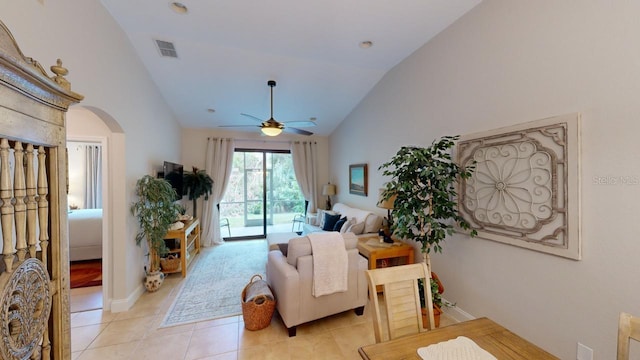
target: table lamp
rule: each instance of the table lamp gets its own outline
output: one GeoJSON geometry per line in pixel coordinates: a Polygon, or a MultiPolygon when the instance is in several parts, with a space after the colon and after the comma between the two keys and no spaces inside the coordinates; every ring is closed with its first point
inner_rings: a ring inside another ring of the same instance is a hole
{"type": "Polygon", "coordinates": [[[331,201],[330,196],[336,194],[336,186],[333,184],[328,183],[330,184],[323,185],[322,191],[322,195],[327,196],[326,209],[327,210],[331,210],[331,201]]]}
{"type": "Polygon", "coordinates": [[[383,197],[384,189],[379,189],[379,197],[377,207],[387,209],[387,227],[386,232],[391,236],[391,227],[392,223],[391,216],[391,211],[394,207],[394,203],[397,196],[395,193],[390,198],[386,199],[383,197]]]}

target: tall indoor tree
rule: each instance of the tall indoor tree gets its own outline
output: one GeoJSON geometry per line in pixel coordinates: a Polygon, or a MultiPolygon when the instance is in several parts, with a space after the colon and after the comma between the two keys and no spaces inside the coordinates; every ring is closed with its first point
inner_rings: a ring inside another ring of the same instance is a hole
{"type": "Polygon", "coordinates": [[[205,170],[200,170],[194,166],[192,172],[186,171],[183,176],[183,184],[185,192],[189,200],[192,200],[193,208],[193,216],[197,218],[197,199],[204,196],[204,200],[208,200],[209,196],[212,192],[213,182],[212,178],[207,174],[205,170]]]}
{"type": "MultiPolygon", "coordinates": [[[[431,271],[429,254],[432,249],[436,252],[442,252],[442,243],[448,235],[453,234],[456,225],[465,230],[470,230],[470,225],[459,214],[457,207],[457,199],[456,182],[460,179],[471,178],[473,167],[460,167],[451,159],[451,150],[459,136],[444,136],[427,147],[404,146],[387,162],[380,166],[378,170],[383,170],[383,175],[391,177],[390,181],[386,183],[382,196],[386,200],[396,196],[391,214],[393,227],[391,231],[395,236],[421,243],[424,260],[431,271]]],[[[471,230],[470,235],[475,236],[478,232],[471,230]]]]}

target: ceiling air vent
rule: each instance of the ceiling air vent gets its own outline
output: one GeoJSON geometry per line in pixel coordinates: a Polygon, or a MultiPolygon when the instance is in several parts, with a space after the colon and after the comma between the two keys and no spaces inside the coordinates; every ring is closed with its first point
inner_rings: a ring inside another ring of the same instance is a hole
{"type": "Polygon", "coordinates": [[[173,43],[166,41],[159,40],[155,40],[157,46],[160,53],[163,57],[170,57],[177,58],[177,52],[173,44],[173,43]]]}

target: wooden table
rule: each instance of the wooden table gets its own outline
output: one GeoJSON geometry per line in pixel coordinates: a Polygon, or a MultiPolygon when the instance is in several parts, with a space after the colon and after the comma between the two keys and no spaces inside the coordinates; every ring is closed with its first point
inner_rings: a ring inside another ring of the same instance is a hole
{"type": "Polygon", "coordinates": [[[526,360],[534,359],[538,360],[551,359],[559,359],[544,350],[513,333],[507,329],[487,318],[481,318],[463,322],[422,333],[398,338],[393,340],[361,347],[358,351],[362,358],[371,360],[378,359],[390,360],[397,359],[421,359],[417,352],[418,348],[463,336],[471,339],[482,348],[490,353],[500,360],[507,360],[511,359],[526,360]]]}

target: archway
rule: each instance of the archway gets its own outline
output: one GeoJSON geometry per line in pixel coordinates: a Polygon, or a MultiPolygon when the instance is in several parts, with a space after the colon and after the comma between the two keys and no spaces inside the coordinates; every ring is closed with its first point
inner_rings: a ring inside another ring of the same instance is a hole
{"type": "Polygon", "coordinates": [[[102,241],[102,301],[104,310],[111,310],[112,301],[117,293],[125,290],[117,289],[117,274],[113,269],[122,268],[122,264],[118,264],[118,259],[112,254],[117,254],[118,246],[114,240],[126,238],[125,233],[125,227],[120,225],[125,224],[125,210],[118,207],[125,207],[125,182],[122,176],[114,176],[125,173],[125,148],[124,133],[122,128],[114,118],[102,110],[93,107],[83,106],[74,106],[67,113],[67,141],[96,142],[102,144],[102,206],[103,212],[102,241]]]}

